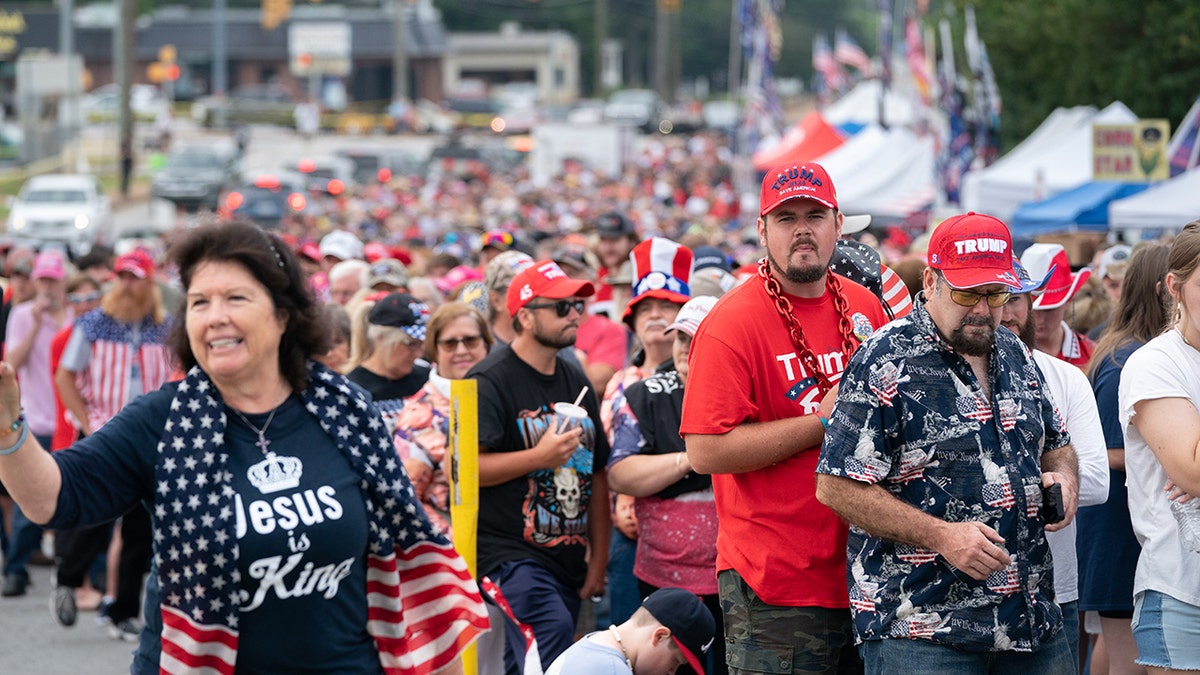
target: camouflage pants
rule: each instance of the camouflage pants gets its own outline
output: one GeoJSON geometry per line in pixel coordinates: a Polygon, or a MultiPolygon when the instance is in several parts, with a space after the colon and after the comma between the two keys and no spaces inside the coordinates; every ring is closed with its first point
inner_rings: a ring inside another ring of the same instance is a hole
{"type": "Polygon", "coordinates": [[[728,666],[730,675],[758,673],[775,675],[820,673],[830,675],[861,674],[864,668],[853,643],[851,616],[848,609],[831,609],[819,607],[786,607],[770,605],[761,600],[735,570],[723,570],[718,575],[720,600],[724,616],[728,666]]]}

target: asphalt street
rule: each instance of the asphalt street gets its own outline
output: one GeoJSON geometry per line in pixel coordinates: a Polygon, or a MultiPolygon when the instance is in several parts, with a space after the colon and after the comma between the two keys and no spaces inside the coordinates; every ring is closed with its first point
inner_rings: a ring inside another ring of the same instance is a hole
{"type": "Polygon", "coordinates": [[[75,626],[68,628],[60,626],[50,613],[51,567],[30,566],[33,584],[24,597],[0,598],[0,675],[119,675],[128,672],[134,644],[110,640],[106,627],[96,624],[96,612],[81,612],[75,626]]]}

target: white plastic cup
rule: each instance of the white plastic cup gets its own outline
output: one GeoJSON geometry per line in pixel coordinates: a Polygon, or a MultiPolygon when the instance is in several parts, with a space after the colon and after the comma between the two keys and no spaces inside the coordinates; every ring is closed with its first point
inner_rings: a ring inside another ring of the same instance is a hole
{"type": "Polygon", "coordinates": [[[584,407],[569,402],[558,402],[553,405],[556,432],[562,434],[576,427],[582,427],[584,420],[588,418],[588,413],[584,407]]]}

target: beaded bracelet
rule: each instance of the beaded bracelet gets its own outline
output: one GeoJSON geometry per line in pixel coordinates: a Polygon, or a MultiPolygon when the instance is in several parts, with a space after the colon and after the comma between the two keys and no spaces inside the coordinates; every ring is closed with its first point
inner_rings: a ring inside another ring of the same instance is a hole
{"type": "Polygon", "coordinates": [[[9,428],[3,436],[8,436],[15,432],[20,428],[21,432],[15,444],[8,448],[0,449],[0,456],[12,454],[18,450],[24,443],[28,437],[29,429],[24,413],[22,412],[9,428]]]}

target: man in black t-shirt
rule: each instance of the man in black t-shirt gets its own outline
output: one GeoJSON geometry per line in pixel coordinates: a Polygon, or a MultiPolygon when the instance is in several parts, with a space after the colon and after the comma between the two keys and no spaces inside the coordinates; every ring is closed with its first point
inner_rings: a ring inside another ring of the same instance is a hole
{"type": "MultiPolygon", "coordinates": [[[[609,449],[601,424],[597,399],[584,372],[558,355],[559,350],[573,345],[582,317],[583,299],[595,293],[591,282],[570,279],[553,261],[536,261],[514,277],[506,295],[515,333],[512,343],[493,352],[467,374],[479,382],[480,499],[478,550],[480,573],[498,584],[518,620],[534,629],[542,664],[549,664],[572,644],[581,599],[603,593],[610,523],[606,466],[609,449]],[[587,415],[571,421],[554,412],[555,404],[579,400],[587,415]]],[[[514,624],[507,625],[506,671],[515,674],[524,659],[526,642],[514,624]]]]}

